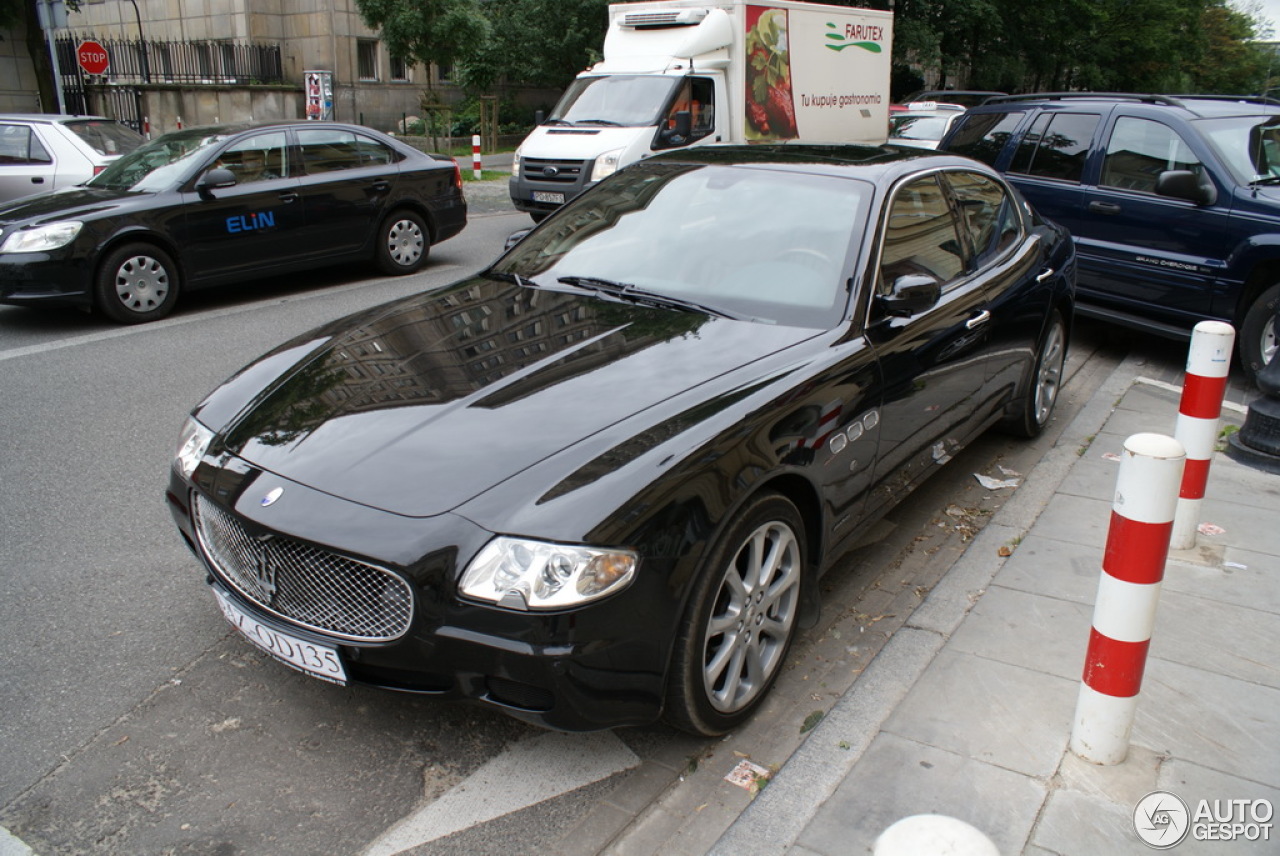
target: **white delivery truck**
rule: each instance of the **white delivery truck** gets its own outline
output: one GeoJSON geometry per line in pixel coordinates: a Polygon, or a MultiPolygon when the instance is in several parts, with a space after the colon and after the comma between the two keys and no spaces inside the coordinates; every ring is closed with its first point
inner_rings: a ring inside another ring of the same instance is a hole
{"type": "Polygon", "coordinates": [[[796,139],[817,142],[883,142],[887,135],[892,31],[892,12],[785,0],[653,0],[611,4],[603,60],[576,78],[548,117],[533,130],[516,152],[509,192],[516,207],[538,220],[622,166],[665,150],[716,142],[760,142],[796,139]]]}

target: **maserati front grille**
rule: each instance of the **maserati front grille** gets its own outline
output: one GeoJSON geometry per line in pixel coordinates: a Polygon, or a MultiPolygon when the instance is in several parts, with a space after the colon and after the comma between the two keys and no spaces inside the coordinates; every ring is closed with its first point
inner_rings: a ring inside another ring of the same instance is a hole
{"type": "Polygon", "coordinates": [[[413,614],[413,594],[407,581],[392,572],[300,541],[268,532],[250,532],[239,519],[198,493],[192,506],[199,545],[221,580],[267,612],[311,630],[353,641],[388,641],[402,636],[409,629],[413,614]]]}

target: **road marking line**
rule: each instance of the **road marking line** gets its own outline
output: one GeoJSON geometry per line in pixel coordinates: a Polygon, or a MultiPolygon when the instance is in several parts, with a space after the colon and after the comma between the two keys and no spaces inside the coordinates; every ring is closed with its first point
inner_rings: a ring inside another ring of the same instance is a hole
{"type": "Polygon", "coordinates": [[[510,746],[432,803],[421,807],[385,832],[365,852],[364,856],[389,856],[537,804],[639,765],[640,759],[612,732],[575,735],[548,732],[510,746]]]}

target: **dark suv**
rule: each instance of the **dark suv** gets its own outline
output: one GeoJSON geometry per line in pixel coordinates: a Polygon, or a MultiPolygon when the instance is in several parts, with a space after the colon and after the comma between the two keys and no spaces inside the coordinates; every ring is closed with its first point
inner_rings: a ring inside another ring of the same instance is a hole
{"type": "Polygon", "coordinates": [[[995,98],[971,110],[952,126],[939,148],[976,158],[1004,172],[1042,214],[1067,227],[1075,237],[1079,261],[1078,313],[1165,335],[1186,338],[1197,321],[1222,319],[1236,326],[1240,363],[1252,375],[1276,352],[1274,313],[1280,301],[1280,102],[1260,98],[1092,93],[1044,93],[995,98]]]}

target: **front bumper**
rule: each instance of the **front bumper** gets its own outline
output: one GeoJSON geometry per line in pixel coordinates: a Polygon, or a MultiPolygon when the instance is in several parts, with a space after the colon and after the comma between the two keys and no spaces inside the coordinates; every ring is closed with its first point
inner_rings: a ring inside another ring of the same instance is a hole
{"type": "Polygon", "coordinates": [[[456,597],[456,581],[463,567],[493,534],[449,513],[433,519],[404,518],[345,502],[244,466],[218,472],[202,463],[194,488],[173,472],[167,497],[170,510],[185,540],[204,565],[208,581],[256,621],[295,638],[336,648],[350,682],[491,706],[521,720],[563,731],[584,731],[651,723],[661,716],[670,634],[660,629],[661,621],[646,620],[655,599],[670,597],[658,583],[662,574],[642,574],[626,592],[579,609],[558,613],[524,613],[478,605],[456,597]],[[413,617],[403,635],[384,641],[358,641],[320,632],[276,615],[243,594],[211,560],[197,538],[191,505],[197,490],[220,499],[219,508],[234,513],[253,537],[288,538],[389,569],[409,582],[414,598],[413,617]],[[282,483],[286,488],[283,500],[264,510],[259,495],[282,483]]]}
{"type": "Polygon", "coordinates": [[[71,252],[69,248],[47,253],[0,253],[0,303],[31,306],[87,306],[92,304],[91,267],[87,258],[71,252]]]}

